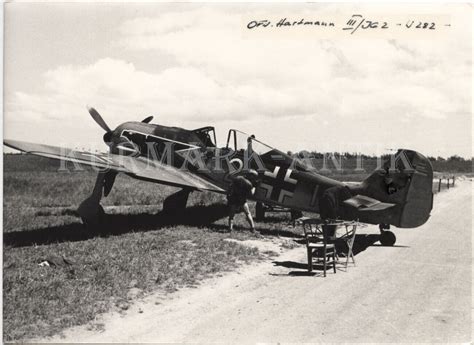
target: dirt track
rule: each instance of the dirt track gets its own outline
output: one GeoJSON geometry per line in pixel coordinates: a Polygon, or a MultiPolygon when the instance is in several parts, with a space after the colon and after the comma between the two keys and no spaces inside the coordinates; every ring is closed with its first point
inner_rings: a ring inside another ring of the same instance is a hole
{"type": "MultiPolygon", "coordinates": [[[[401,229],[397,231],[397,246],[391,248],[376,246],[370,247],[356,256],[357,267],[350,266],[348,272],[339,271],[326,277],[304,275],[305,251],[303,247],[287,251],[275,259],[206,282],[199,289],[185,289],[173,295],[171,300],[156,295],[139,302],[124,315],[111,313],[98,320],[106,326],[102,332],[89,331],[84,326],[65,331],[66,338],[47,339],[43,341],[122,342],[338,342],[467,342],[471,340],[471,226],[472,212],[471,203],[472,183],[460,181],[455,189],[437,195],[431,219],[422,227],[415,229],[401,229]]],[[[270,247],[275,243],[261,240],[270,247]]]]}

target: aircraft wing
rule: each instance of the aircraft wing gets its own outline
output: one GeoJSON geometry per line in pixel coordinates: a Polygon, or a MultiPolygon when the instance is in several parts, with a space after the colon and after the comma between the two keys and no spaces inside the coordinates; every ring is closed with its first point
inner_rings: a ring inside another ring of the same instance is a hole
{"type": "Polygon", "coordinates": [[[28,153],[41,156],[60,160],[73,162],[94,167],[111,170],[128,174],[134,177],[157,182],[163,184],[200,190],[205,190],[223,193],[225,190],[206,180],[188,171],[178,169],[168,165],[142,157],[137,157],[125,156],[108,153],[95,153],[75,150],[47,145],[11,140],[4,140],[4,144],[9,147],[28,153]]]}
{"type": "Polygon", "coordinates": [[[114,164],[113,159],[109,158],[110,155],[106,153],[94,153],[53,146],[26,142],[13,140],[4,140],[4,145],[30,154],[66,161],[78,163],[99,168],[108,168],[120,172],[128,172],[125,168],[118,164],[114,164]]]}
{"type": "Polygon", "coordinates": [[[345,204],[349,205],[358,209],[361,211],[377,211],[387,209],[396,205],[392,203],[384,203],[376,199],[366,196],[357,194],[357,195],[344,201],[345,204]]]}

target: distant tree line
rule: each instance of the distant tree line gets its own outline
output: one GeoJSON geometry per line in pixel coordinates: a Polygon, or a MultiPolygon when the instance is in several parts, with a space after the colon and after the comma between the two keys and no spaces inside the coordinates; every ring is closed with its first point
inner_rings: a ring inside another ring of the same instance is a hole
{"type": "MultiPolygon", "coordinates": [[[[374,166],[374,162],[378,159],[382,158],[383,161],[391,155],[389,154],[385,154],[380,157],[373,155],[369,155],[360,153],[344,152],[323,152],[302,150],[297,152],[287,151],[288,155],[298,159],[312,159],[317,167],[318,163],[324,160],[339,162],[349,170],[354,167],[354,162],[358,159],[364,161],[367,168],[374,166]],[[342,162],[346,162],[343,165],[342,162]]],[[[430,156],[427,157],[430,161],[435,171],[452,172],[462,172],[464,173],[473,172],[474,158],[466,159],[458,155],[453,155],[447,158],[444,158],[440,156],[436,157],[430,156]]]]}
{"type": "MultiPolygon", "coordinates": [[[[293,157],[308,157],[315,158],[334,157],[341,157],[350,159],[360,157],[366,159],[376,159],[379,157],[375,155],[369,155],[361,153],[345,152],[323,152],[302,150],[297,152],[287,151],[287,154],[293,157]]],[[[470,159],[466,159],[458,155],[453,155],[448,158],[428,156],[426,157],[432,162],[442,162],[447,161],[472,162],[474,159],[474,157],[470,159]]],[[[381,157],[387,157],[391,154],[385,154],[381,157]]]]}
{"type": "MultiPolygon", "coordinates": [[[[340,157],[350,159],[360,157],[364,159],[376,159],[379,157],[375,155],[369,155],[360,153],[342,152],[325,152],[309,151],[303,150],[298,152],[287,151],[287,154],[293,157],[309,157],[319,159],[317,158],[332,157],[338,158],[340,157]]],[[[432,162],[473,162],[474,158],[468,159],[457,155],[453,155],[447,158],[428,156],[426,157],[432,162]]],[[[25,155],[27,153],[21,152],[4,152],[4,155],[16,155],[21,154],[25,155]]],[[[388,154],[383,154],[382,158],[390,156],[388,154]]]]}
{"type": "MultiPolygon", "coordinates": [[[[331,173],[344,174],[348,174],[361,171],[369,172],[374,170],[377,166],[377,160],[382,158],[382,162],[391,155],[388,154],[378,157],[374,155],[361,154],[346,152],[332,152],[300,151],[295,153],[288,151],[289,155],[306,163],[309,163],[310,167],[315,169],[319,172],[324,174],[328,169],[331,173]]],[[[12,169],[16,171],[45,170],[57,170],[59,166],[58,160],[30,155],[11,153],[4,153],[4,171],[12,169]]],[[[474,159],[466,159],[457,155],[454,155],[447,158],[428,156],[434,170],[441,172],[466,173],[473,172],[474,159]]]]}

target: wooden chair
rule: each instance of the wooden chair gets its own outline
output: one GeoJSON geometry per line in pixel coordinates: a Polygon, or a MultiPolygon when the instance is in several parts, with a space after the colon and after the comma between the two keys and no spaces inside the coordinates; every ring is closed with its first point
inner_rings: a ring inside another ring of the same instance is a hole
{"type": "Polygon", "coordinates": [[[319,265],[322,264],[325,278],[326,276],[327,267],[331,265],[335,274],[336,272],[336,250],[334,242],[334,236],[328,233],[329,226],[333,225],[318,219],[309,218],[302,221],[305,235],[307,249],[308,263],[308,271],[312,272],[313,268],[313,264],[319,265]]]}
{"type": "Polygon", "coordinates": [[[355,237],[358,227],[365,226],[365,224],[361,224],[358,220],[354,221],[332,220],[324,221],[317,218],[312,218],[305,217],[298,219],[303,226],[306,240],[308,259],[308,271],[311,272],[313,267],[313,263],[322,263],[324,272],[324,276],[326,276],[326,270],[328,266],[332,266],[336,274],[336,263],[341,263],[337,254],[335,246],[335,241],[343,241],[347,247],[347,253],[346,260],[342,263],[347,271],[350,258],[355,267],[355,260],[353,252],[353,246],[355,241],[355,237]],[[337,230],[342,228],[345,230],[342,234],[337,230]],[[312,260],[316,257],[316,261],[312,260]]]}

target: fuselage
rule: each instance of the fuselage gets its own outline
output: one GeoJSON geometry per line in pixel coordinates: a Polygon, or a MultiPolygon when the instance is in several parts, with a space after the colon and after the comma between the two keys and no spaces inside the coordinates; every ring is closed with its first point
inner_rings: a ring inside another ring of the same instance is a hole
{"type": "MultiPolygon", "coordinates": [[[[173,149],[173,159],[171,163],[174,167],[193,170],[196,174],[210,181],[227,190],[232,180],[232,177],[242,173],[247,169],[254,169],[259,172],[261,181],[253,199],[270,204],[274,204],[318,213],[318,195],[329,187],[344,185],[341,182],[325,177],[307,169],[304,165],[287,154],[276,149],[272,149],[262,155],[255,153],[245,162],[245,149],[235,150],[229,147],[216,147],[206,134],[177,127],[172,127],[136,122],[126,122],[116,128],[111,137],[111,146],[126,142],[132,142],[138,150],[139,155],[151,159],[164,159],[163,152],[167,149],[173,149]],[[202,161],[198,164],[187,158],[191,153],[196,154],[202,161]],[[204,164],[207,169],[198,168],[204,164]]],[[[214,129],[211,127],[203,127],[207,129],[214,129]]]]}
{"type": "Polygon", "coordinates": [[[414,151],[403,150],[403,157],[409,156],[410,169],[400,168],[399,176],[405,182],[397,184],[396,193],[391,193],[387,181],[391,179],[388,167],[377,170],[363,182],[348,185],[333,179],[320,175],[286,153],[270,147],[263,153],[254,152],[251,144],[254,138],[248,137],[249,147],[231,147],[229,139],[226,147],[216,147],[215,141],[214,127],[205,127],[194,130],[136,122],[127,122],[117,127],[113,132],[110,145],[112,152],[115,148],[129,145],[133,154],[166,163],[178,169],[186,169],[225,190],[229,189],[233,177],[243,173],[250,168],[259,172],[259,181],[253,199],[261,202],[309,212],[319,213],[321,198],[327,189],[334,187],[345,187],[346,195],[350,196],[363,195],[376,199],[381,202],[394,204],[391,208],[379,211],[370,211],[341,206],[338,216],[344,219],[358,219],[363,222],[375,224],[383,223],[403,227],[412,227],[419,226],[427,220],[432,206],[431,194],[432,170],[429,160],[414,151]],[[410,203],[418,209],[410,207],[410,203]]]}

